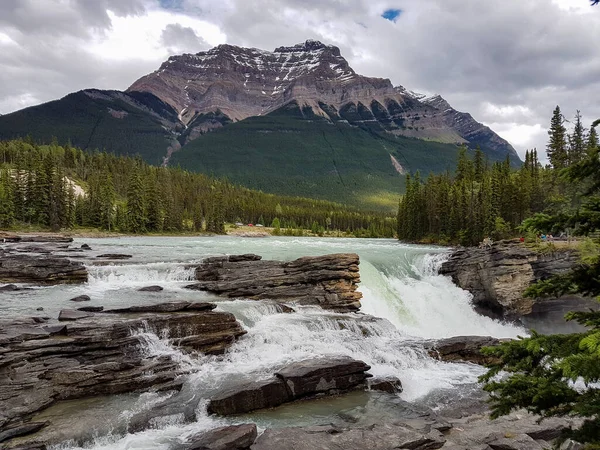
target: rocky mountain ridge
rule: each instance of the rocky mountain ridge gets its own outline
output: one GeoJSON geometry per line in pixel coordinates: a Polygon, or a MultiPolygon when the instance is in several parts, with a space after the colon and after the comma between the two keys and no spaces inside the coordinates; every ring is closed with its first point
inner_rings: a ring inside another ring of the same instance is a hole
{"type": "Polygon", "coordinates": [[[470,114],[458,112],[440,96],[427,97],[408,90],[402,86],[394,87],[389,79],[362,76],[356,73],[341,54],[339,48],[312,40],[289,47],[278,47],[273,52],[224,44],[203,52],[172,56],[155,71],[139,79],[128,88],[127,92],[151,92],[178,112],[179,118],[186,127],[199,128],[195,133],[187,133],[192,137],[225,124],[222,119],[215,121],[215,116],[224,116],[232,122],[267,114],[295,101],[305,114],[313,114],[333,122],[344,121],[356,126],[393,134],[458,144],[480,145],[502,157],[507,155],[519,159],[510,144],[483,125],[474,120],[470,114]]]}

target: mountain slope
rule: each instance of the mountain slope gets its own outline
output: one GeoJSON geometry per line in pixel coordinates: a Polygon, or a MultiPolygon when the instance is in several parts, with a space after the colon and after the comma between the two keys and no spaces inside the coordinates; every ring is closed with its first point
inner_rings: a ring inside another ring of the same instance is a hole
{"type": "Polygon", "coordinates": [[[298,195],[324,199],[334,198],[341,202],[364,207],[391,210],[397,208],[398,195],[403,191],[405,167],[426,167],[433,171],[452,170],[456,162],[457,146],[391,135],[385,136],[338,121],[334,123],[314,114],[310,108],[301,109],[295,101],[267,115],[251,117],[204,135],[186,145],[172,156],[171,162],[207,174],[226,177],[239,183],[265,191],[288,195],[298,195]]]}
{"type": "Polygon", "coordinates": [[[49,142],[54,137],[61,143],[70,143],[85,150],[104,149],[115,153],[132,155],[139,154],[150,164],[161,164],[166,153],[170,147],[176,149],[180,147],[176,137],[177,129],[183,130],[176,113],[171,107],[150,93],[128,93],[90,89],[70,94],[61,99],[25,109],[0,117],[0,138],[7,139],[30,136],[36,141],[49,142]]]}

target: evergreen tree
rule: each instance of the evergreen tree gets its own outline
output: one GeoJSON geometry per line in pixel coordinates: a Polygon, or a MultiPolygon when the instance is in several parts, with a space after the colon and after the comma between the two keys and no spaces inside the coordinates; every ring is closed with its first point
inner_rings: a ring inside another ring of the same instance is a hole
{"type": "MultiPolygon", "coordinates": [[[[568,313],[567,319],[576,321],[587,328],[585,332],[563,335],[540,335],[534,332],[531,337],[504,343],[497,347],[486,349],[485,353],[499,359],[481,379],[486,382],[484,389],[490,393],[493,407],[492,418],[504,415],[516,408],[524,408],[543,417],[574,415],[584,419],[582,424],[572,430],[567,430],[565,436],[586,444],[589,449],[600,449],[600,388],[597,384],[600,380],[600,311],[568,313]],[[499,380],[495,376],[502,371],[508,372],[510,376],[499,380]],[[576,381],[583,382],[584,388],[575,386],[576,381]]],[[[584,192],[581,210],[554,216],[538,215],[526,221],[525,226],[531,229],[547,231],[572,227],[582,233],[597,232],[600,228],[600,149],[596,146],[586,158],[569,168],[566,175],[570,183],[581,183],[590,187],[584,192]]],[[[600,253],[596,250],[571,271],[537,283],[526,290],[525,295],[533,297],[558,296],[569,293],[600,298],[600,253]]]]}
{"type": "Polygon", "coordinates": [[[585,130],[583,126],[581,118],[581,114],[579,110],[577,110],[575,118],[575,123],[574,128],[572,133],[569,137],[569,164],[574,164],[579,162],[584,158],[586,153],[585,130]]]}
{"type": "Polygon", "coordinates": [[[10,172],[7,170],[0,170],[0,228],[7,228],[12,226],[14,222],[14,198],[13,189],[10,172]]]}
{"type": "Polygon", "coordinates": [[[566,130],[564,126],[564,120],[559,106],[555,107],[551,120],[550,128],[548,132],[549,138],[549,142],[547,146],[547,152],[550,162],[554,168],[560,169],[566,167],[568,164],[568,157],[566,141],[566,130]]]}
{"type": "Polygon", "coordinates": [[[135,233],[144,233],[146,230],[146,223],[147,219],[146,214],[145,189],[141,176],[140,169],[136,167],[131,175],[127,192],[127,211],[128,231],[135,233]]]}

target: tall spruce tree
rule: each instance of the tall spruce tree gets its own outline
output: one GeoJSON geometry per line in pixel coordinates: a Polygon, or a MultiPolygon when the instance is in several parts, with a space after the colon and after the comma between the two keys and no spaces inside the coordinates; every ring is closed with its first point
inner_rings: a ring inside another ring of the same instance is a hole
{"type": "Polygon", "coordinates": [[[145,189],[139,167],[136,167],[133,171],[129,180],[129,185],[127,191],[127,214],[128,230],[133,233],[144,233],[146,230],[146,223],[147,221],[146,212],[145,189]]]}
{"type": "Polygon", "coordinates": [[[585,156],[586,152],[585,131],[582,121],[581,114],[578,109],[575,116],[575,122],[574,127],[572,133],[569,137],[569,151],[568,155],[569,164],[575,164],[582,160],[585,156]]]}
{"type": "Polygon", "coordinates": [[[569,161],[568,157],[566,137],[566,129],[564,126],[564,119],[559,106],[556,106],[551,119],[550,128],[548,132],[549,138],[549,142],[547,146],[547,153],[550,162],[554,168],[559,169],[566,167],[569,161]]]}

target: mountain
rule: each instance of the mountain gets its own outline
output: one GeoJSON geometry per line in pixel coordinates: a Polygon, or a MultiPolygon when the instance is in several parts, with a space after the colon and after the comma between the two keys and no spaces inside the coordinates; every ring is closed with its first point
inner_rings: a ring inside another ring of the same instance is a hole
{"type": "Polygon", "coordinates": [[[474,120],[470,114],[456,111],[440,96],[427,97],[394,85],[387,79],[361,76],[352,69],[336,47],[309,40],[294,46],[277,48],[272,52],[223,44],[205,52],[172,56],[155,71],[134,82],[125,92],[86,90],[69,95],[62,99],[22,110],[0,117],[0,139],[28,135],[39,140],[48,140],[52,136],[88,149],[101,148],[118,153],[139,153],[149,162],[171,164],[228,178],[233,181],[270,192],[323,198],[366,206],[395,207],[404,172],[420,170],[425,173],[450,169],[454,166],[458,144],[481,148],[491,161],[503,160],[508,156],[515,165],[521,163],[513,147],[490,129],[474,120]]]}

